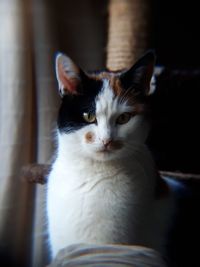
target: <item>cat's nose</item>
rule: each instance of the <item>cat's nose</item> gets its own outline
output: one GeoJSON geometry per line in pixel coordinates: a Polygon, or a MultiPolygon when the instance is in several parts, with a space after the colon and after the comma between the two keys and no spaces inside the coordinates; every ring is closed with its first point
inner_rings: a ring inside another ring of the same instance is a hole
{"type": "Polygon", "coordinates": [[[102,141],[105,148],[108,148],[112,142],[112,139],[106,139],[102,140],[102,141]]]}

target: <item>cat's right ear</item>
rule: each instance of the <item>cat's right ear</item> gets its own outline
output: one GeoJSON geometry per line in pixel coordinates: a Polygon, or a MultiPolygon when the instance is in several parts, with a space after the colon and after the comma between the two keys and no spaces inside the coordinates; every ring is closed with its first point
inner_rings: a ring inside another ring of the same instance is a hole
{"type": "Polygon", "coordinates": [[[149,95],[150,93],[151,85],[151,81],[154,70],[155,60],[156,59],[154,51],[149,51],[134,64],[129,70],[122,73],[120,78],[121,80],[122,85],[127,89],[132,88],[139,93],[141,93],[144,95],[149,95]]]}
{"type": "Polygon", "coordinates": [[[56,75],[58,83],[60,96],[63,96],[68,94],[72,95],[76,95],[78,94],[78,90],[80,86],[81,78],[81,71],[79,67],[67,56],[61,53],[57,53],[55,62],[56,66],[56,75]]]}

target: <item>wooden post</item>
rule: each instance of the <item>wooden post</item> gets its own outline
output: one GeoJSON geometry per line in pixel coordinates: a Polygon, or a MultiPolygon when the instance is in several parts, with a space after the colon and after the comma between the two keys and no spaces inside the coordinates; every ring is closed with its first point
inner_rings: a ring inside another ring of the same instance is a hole
{"type": "Polygon", "coordinates": [[[108,31],[107,57],[106,67],[110,70],[114,71],[127,68],[131,66],[142,53],[147,49],[148,45],[148,38],[151,27],[150,18],[150,14],[151,0],[110,0],[109,8],[108,31]]]}

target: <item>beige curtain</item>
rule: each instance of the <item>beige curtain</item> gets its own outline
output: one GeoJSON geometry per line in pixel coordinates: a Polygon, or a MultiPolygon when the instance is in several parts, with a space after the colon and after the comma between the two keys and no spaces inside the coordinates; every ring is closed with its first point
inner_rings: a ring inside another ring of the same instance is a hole
{"type": "Polygon", "coordinates": [[[30,37],[29,26],[27,22],[29,18],[23,1],[15,0],[1,0],[0,3],[0,165],[1,163],[0,172],[0,248],[1,258],[6,258],[13,265],[20,261],[24,265],[28,262],[31,242],[32,215],[34,195],[34,188],[18,179],[21,166],[35,160],[35,117],[34,113],[35,103],[35,95],[33,83],[33,70],[31,66],[32,56],[32,45],[30,41],[30,37]],[[24,253],[25,249],[27,253],[24,253]]]}
{"type": "MultiPolygon", "coordinates": [[[[45,185],[32,185],[20,179],[20,171],[23,166],[33,162],[44,163],[51,161],[54,149],[53,136],[58,105],[60,100],[56,91],[56,84],[54,72],[54,53],[59,50],[67,53],[81,66],[87,70],[105,68],[106,41],[107,29],[108,0],[0,0],[0,266],[41,267],[47,264],[47,239],[45,209],[45,185]]],[[[132,0],[138,3],[142,0],[132,0]]]]}

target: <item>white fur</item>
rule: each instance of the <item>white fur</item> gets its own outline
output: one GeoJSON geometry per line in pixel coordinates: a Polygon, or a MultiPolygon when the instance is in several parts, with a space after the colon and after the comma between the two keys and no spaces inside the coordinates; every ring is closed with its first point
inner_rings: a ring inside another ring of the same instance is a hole
{"type": "Polygon", "coordinates": [[[83,243],[110,244],[114,243],[123,244],[137,244],[149,246],[155,248],[160,248],[161,241],[165,227],[167,214],[165,212],[168,207],[168,200],[155,200],[155,194],[156,174],[154,168],[154,164],[150,154],[144,144],[148,131],[148,125],[142,116],[135,116],[127,123],[123,125],[115,125],[116,118],[122,113],[130,111],[130,107],[125,103],[121,103],[115,98],[107,80],[105,80],[101,93],[97,96],[96,103],[96,114],[98,125],[91,124],[75,132],[68,134],[62,134],[58,133],[58,154],[53,166],[48,180],[47,199],[47,210],[49,229],[49,240],[52,251],[52,256],[54,259],[59,250],[71,244],[85,242],[83,243]],[[124,145],[122,149],[117,150],[110,153],[101,152],[103,145],[103,141],[110,138],[122,141],[124,145]],[[85,136],[89,132],[93,132],[95,139],[91,144],[86,142],[85,136]],[[164,215],[158,214],[157,208],[163,210],[164,215]]]}
{"type": "Polygon", "coordinates": [[[156,80],[157,76],[161,75],[161,74],[164,70],[165,68],[162,66],[157,66],[154,68],[154,72],[150,82],[150,88],[149,95],[154,93],[156,89],[156,80]]]}

